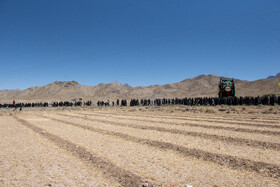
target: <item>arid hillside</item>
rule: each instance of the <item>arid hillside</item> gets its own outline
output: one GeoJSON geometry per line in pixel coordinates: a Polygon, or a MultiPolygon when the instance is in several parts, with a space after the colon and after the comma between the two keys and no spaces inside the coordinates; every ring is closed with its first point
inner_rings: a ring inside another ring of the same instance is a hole
{"type": "MultiPolygon", "coordinates": [[[[118,98],[120,99],[127,98],[125,99],[136,98],[172,98],[176,97],[180,98],[187,97],[215,97],[218,93],[218,84],[221,77],[216,75],[201,75],[194,78],[186,79],[177,83],[161,85],[155,85],[144,87],[140,86],[138,87],[132,87],[127,84],[123,84],[116,82],[105,84],[102,83],[96,86],[91,86],[81,85],[75,81],[69,81],[63,82],[59,81],[43,86],[37,87],[33,87],[23,90],[4,90],[0,91],[0,102],[9,102],[12,100],[17,100],[17,102],[40,101],[46,101],[77,100],[79,99],[96,101],[99,100],[113,100],[118,98]]],[[[280,88],[278,85],[280,81],[280,78],[274,78],[272,79],[262,79],[254,81],[245,81],[237,79],[234,79],[236,84],[236,96],[261,96],[265,94],[273,94],[280,95],[280,88]]]]}

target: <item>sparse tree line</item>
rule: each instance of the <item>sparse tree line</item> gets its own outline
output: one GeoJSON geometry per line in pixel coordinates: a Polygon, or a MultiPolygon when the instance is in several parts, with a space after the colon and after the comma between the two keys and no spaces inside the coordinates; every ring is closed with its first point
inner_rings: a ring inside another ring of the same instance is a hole
{"type": "MultiPolygon", "coordinates": [[[[231,105],[246,105],[250,106],[257,105],[269,105],[273,106],[276,104],[280,105],[280,96],[270,95],[271,96],[255,97],[226,97],[222,98],[214,97],[207,97],[185,98],[181,99],[177,98],[167,99],[166,98],[160,99],[132,99],[128,100],[124,99],[120,100],[118,99],[115,101],[110,102],[109,100],[105,101],[98,101],[97,104],[98,107],[109,106],[151,106],[174,105],[182,105],[193,106],[198,105],[202,106],[231,105]]],[[[81,101],[63,101],[59,102],[47,102],[25,103],[8,103],[0,104],[0,108],[20,108],[25,107],[23,108],[32,107],[64,107],[87,106],[92,106],[92,101],[83,102],[81,101]]]]}

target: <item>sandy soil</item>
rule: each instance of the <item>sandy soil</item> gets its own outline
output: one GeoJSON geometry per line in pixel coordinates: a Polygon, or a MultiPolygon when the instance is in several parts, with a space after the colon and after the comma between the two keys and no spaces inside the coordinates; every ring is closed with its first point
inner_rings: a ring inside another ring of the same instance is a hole
{"type": "MultiPolygon", "coordinates": [[[[196,186],[280,186],[280,124],[279,114],[269,113],[265,114],[262,112],[271,108],[237,108],[229,113],[219,108],[211,108],[212,112],[207,111],[205,107],[188,109],[181,107],[157,107],[90,108],[79,108],[35,109],[20,111],[0,110],[0,135],[1,139],[0,148],[0,186],[173,186],[191,185],[196,186]],[[246,112],[254,109],[259,112],[253,113],[246,112]]],[[[278,111],[278,107],[274,107],[273,112],[278,111]]]]}
{"type": "Polygon", "coordinates": [[[67,152],[54,145],[22,125],[11,117],[2,117],[0,123],[0,135],[1,139],[0,150],[0,186],[100,186],[119,185],[115,181],[104,177],[101,171],[96,171],[96,169],[88,166],[87,164],[76,158],[67,152]]]}
{"type": "MultiPolygon", "coordinates": [[[[130,135],[141,138],[154,140],[172,143],[177,145],[181,145],[190,148],[197,148],[201,150],[213,152],[221,154],[225,154],[234,156],[238,156],[242,158],[246,158],[251,159],[257,161],[264,161],[275,164],[280,163],[280,158],[279,151],[266,149],[257,148],[249,146],[245,143],[242,145],[237,145],[229,144],[229,142],[212,140],[209,138],[201,138],[197,136],[192,136],[179,134],[183,131],[181,130],[178,132],[169,131],[165,132],[153,130],[148,128],[144,130],[140,129],[144,126],[146,122],[139,125],[135,128],[130,127],[135,127],[134,124],[129,124],[119,120],[118,123],[124,124],[124,126],[114,125],[115,123],[111,121],[104,120],[104,122],[96,122],[94,118],[86,118],[82,120],[80,119],[82,118],[74,119],[78,117],[66,117],[58,115],[50,115],[50,117],[56,117],[53,119],[63,119],[69,122],[74,122],[80,124],[92,126],[100,129],[113,131],[114,132],[124,133],[130,135]],[[267,157],[267,155],[276,155],[273,157],[267,157]]],[[[170,130],[167,126],[165,129],[170,130]]],[[[222,131],[220,135],[224,135],[222,131]]],[[[250,136],[246,137],[250,140],[250,136]]],[[[185,128],[184,130],[189,130],[185,128]]],[[[251,135],[252,136],[256,135],[251,135]]]]}

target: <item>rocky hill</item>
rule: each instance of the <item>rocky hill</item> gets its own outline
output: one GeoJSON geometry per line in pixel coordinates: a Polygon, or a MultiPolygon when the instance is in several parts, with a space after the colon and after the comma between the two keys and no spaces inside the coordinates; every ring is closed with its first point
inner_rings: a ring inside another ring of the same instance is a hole
{"type": "MultiPolygon", "coordinates": [[[[95,102],[98,100],[114,100],[118,98],[120,99],[127,98],[125,99],[138,98],[175,98],[192,97],[217,96],[218,92],[218,85],[221,77],[216,75],[201,75],[196,77],[184,80],[177,83],[161,85],[155,85],[144,87],[132,87],[127,84],[123,84],[116,82],[105,84],[102,83],[96,86],[91,86],[81,85],[75,81],[69,81],[63,82],[59,81],[43,86],[33,87],[23,90],[4,90],[0,91],[0,102],[10,102],[13,100],[25,102],[32,101],[36,102],[39,101],[65,101],[82,99],[83,100],[91,100],[95,102]]],[[[246,81],[235,79],[236,87],[236,96],[261,96],[265,94],[280,94],[280,88],[278,85],[280,78],[275,78],[271,79],[264,79],[253,81],[246,81]]]]}
{"type": "Polygon", "coordinates": [[[266,78],[268,79],[279,78],[280,77],[280,73],[276,74],[275,76],[271,76],[271,75],[266,78]]]}

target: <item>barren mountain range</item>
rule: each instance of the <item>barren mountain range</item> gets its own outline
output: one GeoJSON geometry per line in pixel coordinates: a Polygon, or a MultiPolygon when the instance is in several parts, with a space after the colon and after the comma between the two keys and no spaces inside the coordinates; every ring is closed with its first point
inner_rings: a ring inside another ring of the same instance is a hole
{"type": "MultiPolygon", "coordinates": [[[[123,84],[116,82],[105,84],[102,83],[96,86],[91,86],[81,85],[75,81],[55,82],[44,86],[33,87],[23,90],[0,90],[0,102],[12,102],[12,100],[16,100],[16,102],[25,102],[66,101],[83,99],[83,101],[90,100],[94,102],[98,100],[116,100],[117,98],[121,99],[142,98],[148,98],[152,99],[157,98],[169,98],[200,97],[216,97],[218,94],[218,85],[221,77],[216,75],[210,74],[212,75],[202,75],[192,78],[183,80],[183,81],[171,84],[132,87],[127,84],[123,84]]],[[[278,86],[280,79],[279,77],[275,78],[267,79],[262,79],[254,81],[247,81],[235,79],[236,89],[236,96],[261,96],[265,94],[273,94],[280,95],[280,86],[278,86]]]]}
{"type": "Polygon", "coordinates": [[[279,78],[280,77],[280,73],[279,73],[274,76],[271,75],[266,78],[268,79],[279,78]]]}

